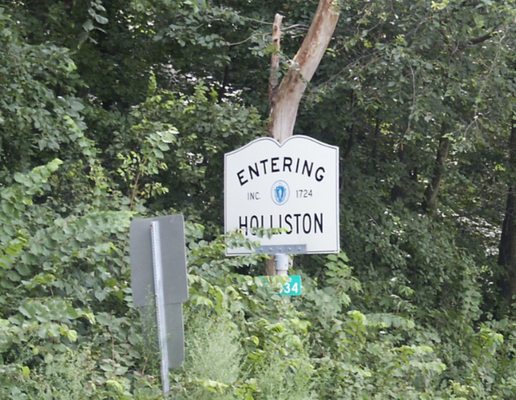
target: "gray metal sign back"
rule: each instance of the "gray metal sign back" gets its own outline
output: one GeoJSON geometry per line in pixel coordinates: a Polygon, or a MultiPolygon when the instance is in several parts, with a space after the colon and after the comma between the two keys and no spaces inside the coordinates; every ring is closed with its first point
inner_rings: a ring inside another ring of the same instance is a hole
{"type": "Polygon", "coordinates": [[[151,236],[151,221],[158,221],[161,241],[161,255],[163,266],[163,284],[165,289],[164,298],[165,304],[173,304],[185,302],[188,296],[184,231],[183,215],[172,215],[153,218],[135,219],[131,222],[130,231],[130,254],[132,269],[132,283],[134,305],[141,306],[149,305],[149,301],[154,302],[154,289],[152,247],[151,236]]]}
{"type": "Polygon", "coordinates": [[[142,313],[147,314],[155,308],[158,333],[158,339],[161,356],[161,374],[164,394],[168,392],[170,388],[168,373],[169,368],[180,367],[184,359],[184,329],[182,307],[182,303],[187,300],[188,292],[183,215],[173,215],[154,218],[136,219],[131,222],[130,231],[130,254],[132,269],[132,282],[133,298],[136,305],[142,313]]]}

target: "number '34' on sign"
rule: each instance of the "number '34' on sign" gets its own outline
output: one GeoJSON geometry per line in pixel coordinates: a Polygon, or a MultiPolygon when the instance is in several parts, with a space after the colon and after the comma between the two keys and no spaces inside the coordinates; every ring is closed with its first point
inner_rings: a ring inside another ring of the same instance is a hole
{"type": "Polygon", "coordinates": [[[289,276],[287,282],[286,282],[282,285],[281,290],[279,294],[283,296],[301,296],[302,294],[302,287],[301,276],[299,275],[291,275],[293,276],[289,276]]]}
{"type": "Polygon", "coordinates": [[[264,276],[258,277],[268,288],[272,290],[274,294],[278,294],[282,296],[302,296],[302,284],[300,275],[283,276],[279,276],[264,276]]]}

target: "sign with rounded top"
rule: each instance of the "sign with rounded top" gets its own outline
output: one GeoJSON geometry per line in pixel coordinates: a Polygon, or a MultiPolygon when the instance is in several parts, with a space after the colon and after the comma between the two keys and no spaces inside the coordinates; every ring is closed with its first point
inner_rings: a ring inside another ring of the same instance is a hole
{"type": "MultiPolygon", "coordinates": [[[[240,148],[225,155],[225,233],[240,231],[247,239],[260,244],[256,251],[267,253],[338,253],[340,248],[339,235],[339,152],[337,146],[332,146],[303,135],[294,135],[281,143],[269,137],[259,138],[240,148]]],[[[226,253],[230,255],[250,254],[253,250],[243,247],[228,247],[226,253]]]]}

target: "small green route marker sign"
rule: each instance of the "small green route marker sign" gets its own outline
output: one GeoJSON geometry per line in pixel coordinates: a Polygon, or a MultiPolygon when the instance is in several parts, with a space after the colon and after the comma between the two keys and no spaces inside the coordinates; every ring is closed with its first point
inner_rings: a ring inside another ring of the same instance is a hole
{"type": "Polygon", "coordinates": [[[280,295],[285,296],[301,296],[302,294],[302,287],[301,276],[299,275],[291,275],[287,277],[289,278],[285,284],[283,284],[280,293],[280,295]]]}
{"type": "Polygon", "coordinates": [[[267,284],[265,285],[272,287],[276,294],[283,296],[302,296],[302,283],[300,275],[281,276],[275,275],[277,276],[263,276],[259,278],[267,284]]]}

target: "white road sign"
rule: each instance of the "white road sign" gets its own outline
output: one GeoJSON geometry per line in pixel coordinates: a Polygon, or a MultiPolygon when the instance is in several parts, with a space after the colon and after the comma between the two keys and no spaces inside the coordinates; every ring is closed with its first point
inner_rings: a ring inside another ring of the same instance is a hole
{"type": "MultiPolygon", "coordinates": [[[[260,242],[261,250],[268,253],[287,253],[290,251],[274,251],[273,247],[307,246],[301,253],[339,253],[339,179],[338,168],[339,156],[338,147],[329,145],[306,136],[294,135],[281,144],[273,138],[259,138],[240,148],[225,155],[225,232],[229,233],[239,230],[250,240],[260,242]],[[257,231],[270,228],[280,228],[281,232],[270,237],[258,235],[257,231]]],[[[227,255],[236,255],[249,254],[252,250],[240,248],[227,248],[227,255]]]]}

